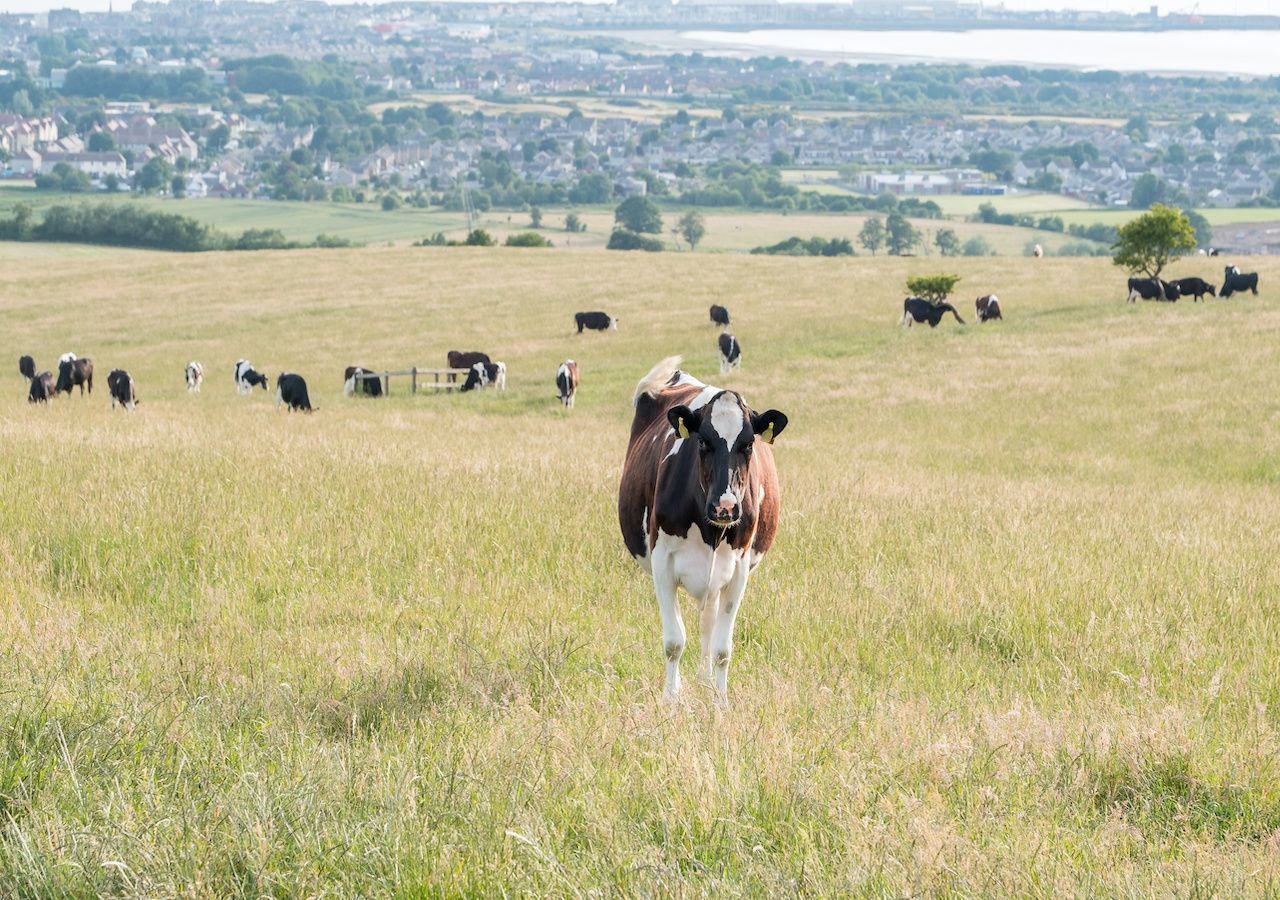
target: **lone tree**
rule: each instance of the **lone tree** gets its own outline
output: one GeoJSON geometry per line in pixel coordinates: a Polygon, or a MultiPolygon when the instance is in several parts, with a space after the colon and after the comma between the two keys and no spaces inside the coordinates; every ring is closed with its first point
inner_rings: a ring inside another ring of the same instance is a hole
{"type": "Polygon", "coordinates": [[[661,234],[663,227],[662,216],[657,206],[646,197],[635,196],[625,200],[615,209],[615,221],[623,228],[635,233],[661,234]]]}
{"type": "Polygon", "coordinates": [[[921,233],[900,213],[894,212],[889,215],[886,222],[886,244],[888,251],[892,254],[901,256],[911,251],[921,240],[921,233]]]}
{"type": "Polygon", "coordinates": [[[947,228],[943,228],[936,233],[934,241],[942,256],[946,257],[953,256],[958,256],[961,254],[962,244],[954,230],[947,228]]]}
{"type": "Polygon", "coordinates": [[[697,210],[691,210],[681,217],[678,223],[678,231],[690,245],[691,250],[696,249],[696,246],[706,234],[706,228],[703,216],[697,210]]]}
{"type": "Polygon", "coordinates": [[[1191,222],[1180,210],[1157,204],[1148,211],[1120,227],[1116,243],[1112,245],[1114,264],[1124,268],[1133,274],[1144,274],[1152,278],[1158,278],[1163,269],[1177,256],[1196,248],[1196,237],[1191,222]]]}
{"type": "Polygon", "coordinates": [[[884,245],[886,234],[883,221],[878,217],[873,217],[866,220],[858,236],[859,244],[874,255],[884,245]]]}
{"type": "Polygon", "coordinates": [[[960,280],[960,276],[948,274],[934,274],[908,277],[906,285],[908,291],[911,295],[925,299],[933,303],[944,302],[960,280]]]}
{"type": "Polygon", "coordinates": [[[531,227],[536,229],[541,227],[543,218],[543,214],[540,208],[534,205],[530,210],[531,227]]]}

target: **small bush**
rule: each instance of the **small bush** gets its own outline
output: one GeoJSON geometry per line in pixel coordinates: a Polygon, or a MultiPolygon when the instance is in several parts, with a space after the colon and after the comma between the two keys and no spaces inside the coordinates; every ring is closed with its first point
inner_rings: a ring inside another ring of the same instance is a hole
{"type": "Polygon", "coordinates": [[[662,242],[656,238],[652,238],[621,228],[613,230],[607,245],[607,249],[614,250],[639,250],[649,252],[661,252],[664,248],[662,242]]]}
{"type": "Polygon", "coordinates": [[[505,246],[514,247],[523,247],[546,248],[552,247],[553,243],[542,235],[534,232],[522,232],[522,233],[510,235],[505,239],[505,246]]]}
{"type": "Polygon", "coordinates": [[[853,256],[854,252],[851,242],[844,238],[824,239],[820,237],[813,237],[807,240],[794,236],[773,245],[756,247],[749,252],[756,255],[813,256],[835,257],[840,256],[853,256]]]}

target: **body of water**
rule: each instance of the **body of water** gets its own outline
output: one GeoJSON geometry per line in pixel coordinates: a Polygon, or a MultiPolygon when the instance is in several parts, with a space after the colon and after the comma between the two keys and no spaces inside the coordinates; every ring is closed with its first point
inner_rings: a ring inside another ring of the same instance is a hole
{"type": "Polygon", "coordinates": [[[774,55],[847,62],[963,62],[1161,73],[1262,76],[1280,75],[1280,31],[1210,31],[1124,32],[1061,30],[875,31],[776,29],[737,32],[723,31],[652,32],[631,39],[672,50],[741,55],[774,55]]]}

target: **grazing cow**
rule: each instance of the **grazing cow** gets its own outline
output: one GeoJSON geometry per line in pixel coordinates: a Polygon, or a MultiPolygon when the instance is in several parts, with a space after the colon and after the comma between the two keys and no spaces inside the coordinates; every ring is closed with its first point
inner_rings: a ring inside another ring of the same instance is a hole
{"type": "Polygon", "coordinates": [[[775,410],[754,414],[739,394],[704,384],[679,370],[679,356],[660,361],[637,385],[633,403],[635,412],[619,490],[619,521],[625,546],[642,567],[651,574],[660,609],[666,665],[665,696],[675,699],[680,687],[679,663],[687,639],[676,593],[681,585],[698,602],[701,612],[701,676],[714,682],[719,702],[727,702],[727,679],[735,620],[751,573],[774,543],[780,512],[780,492],[770,444],[787,426],[787,416],[775,410]]]}
{"type": "Polygon", "coordinates": [[[477,362],[471,367],[466,380],[460,390],[464,392],[487,386],[492,386],[498,390],[505,390],[506,384],[506,368],[503,362],[493,363],[477,362]]]}
{"type": "Polygon", "coordinates": [[[1173,281],[1169,283],[1177,288],[1179,296],[1193,296],[1195,302],[1201,301],[1205,293],[1217,297],[1215,286],[1197,277],[1188,277],[1173,281]]]}
{"type": "Polygon", "coordinates": [[[108,374],[107,381],[113,409],[119,404],[123,409],[132,411],[138,402],[135,383],[130,375],[125,370],[114,369],[108,374]]]}
{"type": "Polygon", "coordinates": [[[202,364],[196,361],[191,361],[185,369],[185,377],[188,393],[200,393],[203,380],[203,368],[202,364]]]}
{"type": "Polygon", "coordinates": [[[1208,254],[1211,257],[1216,257],[1220,255],[1220,251],[1216,248],[1210,248],[1208,254]]]}
{"type": "Polygon", "coordinates": [[[1041,245],[1037,243],[1033,248],[1032,255],[1036,258],[1042,258],[1044,254],[1043,249],[1041,245]]]}
{"type": "Polygon", "coordinates": [[[582,333],[584,329],[603,331],[608,330],[617,330],[618,319],[600,311],[580,312],[575,314],[575,322],[578,334],[582,333]]]}
{"type": "Polygon", "coordinates": [[[91,359],[85,358],[78,358],[69,353],[60,358],[57,380],[55,387],[55,393],[70,393],[73,387],[79,386],[81,395],[85,393],[86,385],[91,395],[93,386],[93,364],[91,359]]]}
{"type": "Polygon", "coordinates": [[[346,368],[344,374],[344,393],[346,397],[350,397],[357,393],[372,397],[379,397],[383,395],[383,391],[381,379],[376,377],[358,377],[373,374],[373,370],[367,367],[352,366],[346,368]]]}
{"type": "Polygon", "coordinates": [[[902,325],[910,327],[915,323],[927,322],[932,327],[936,327],[945,313],[950,312],[959,324],[966,324],[953,306],[945,302],[935,304],[927,300],[916,297],[909,297],[904,300],[902,325]]]}
{"type": "Polygon", "coordinates": [[[248,360],[242,359],[235,364],[234,373],[234,380],[237,391],[240,395],[250,394],[254,386],[261,387],[265,392],[268,388],[268,379],[266,375],[256,371],[248,360]]]}
{"type": "Polygon", "coordinates": [[[35,377],[36,373],[34,360],[31,356],[25,355],[20,357],[19,364],[19,370],[21,375],[29,380],[35,377]]]}
{"type": "Polygon", "coordinates": [[[1228,266],[1225,271],[1224,280],[1220,296],[1226,299],[1236,292],[1251,291],[1254,295],[1258,295],[1258,273],[1241,273],[1237,266],[1228,266]]]}
{"type": "Polygon", "coordinates": [[[740,368],[741,354],[741,345],[734,335],[723,331],[718,340],[721,360],[720,370],[722,374],[728,372],[733,368],[740,368]]]}
{"type": "Polygon", "coordinates": [[[992,320],[1002,320],[1002,313],[998,297],[993,294],[976,299],[975,303],[977,318],[980,323],[992,320]]]}
{"type": "Polygon", "coordinates": [[[47,403],[55,394],[55,389],[53,376],[48,370],[33,376],[30,382],[28,399],[30,403],[42,402],[47,403]]]}
{"type": "Polygon", "coordinates": [[[570,359],[563,362],[556,373],[556,384],[560,401],[568,410],[573,408],[580,379],[578,364],[574,360],[570,359]]]}
{"type": "MultiPolygon", "coordinates": [[[[447,356],[448,368],[471,370],[476,363],[490,364],[491,360],[488,354],[476,351],[463,352],[459,351],[448,351],[447,356]]],[[[456,375],[450,373],[447,378],[451,382],[456,381],[456,375]]]]}
{"type": "Polygon", "coordinates": [[[727,327],[730,325],[730,317],[727,308],[721,305],[714,304],[710,306],[710,319],[712,324],[727,327]]]}
{"type": "Polygon", "coordinates": [[[312,412],[306,383],[302,376],[291,373],[281,373],[277,379],[277,409],[283,404],[291,411],[300,410],[308,413],[312,412]]]}
{"type": "Polygon", "coordinates": [[[1169,282],[1156,278],[1141,278],[1131,277],[1127,283],[1129,291],[1128,302],[1133,303],[1138,299],[1175,302],[1180,295],[1175,283],[1169,282]]]}

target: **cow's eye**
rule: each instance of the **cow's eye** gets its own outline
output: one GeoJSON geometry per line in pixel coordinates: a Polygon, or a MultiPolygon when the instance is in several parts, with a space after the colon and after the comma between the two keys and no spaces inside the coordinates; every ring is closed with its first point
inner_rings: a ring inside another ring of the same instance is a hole
{"type": "Polygon", "coordinates": [[[710,442],[703,438],[699,437],[698,445],[700,453],[705,455],[710,453],[712,449],[710,442]]]}
{"type": "Polygon", "coordinates": [[[741,448],[741,452],[743,456],[748,458],[752,455],[753,451],[753,443],[747,443],[741,448]]]}

